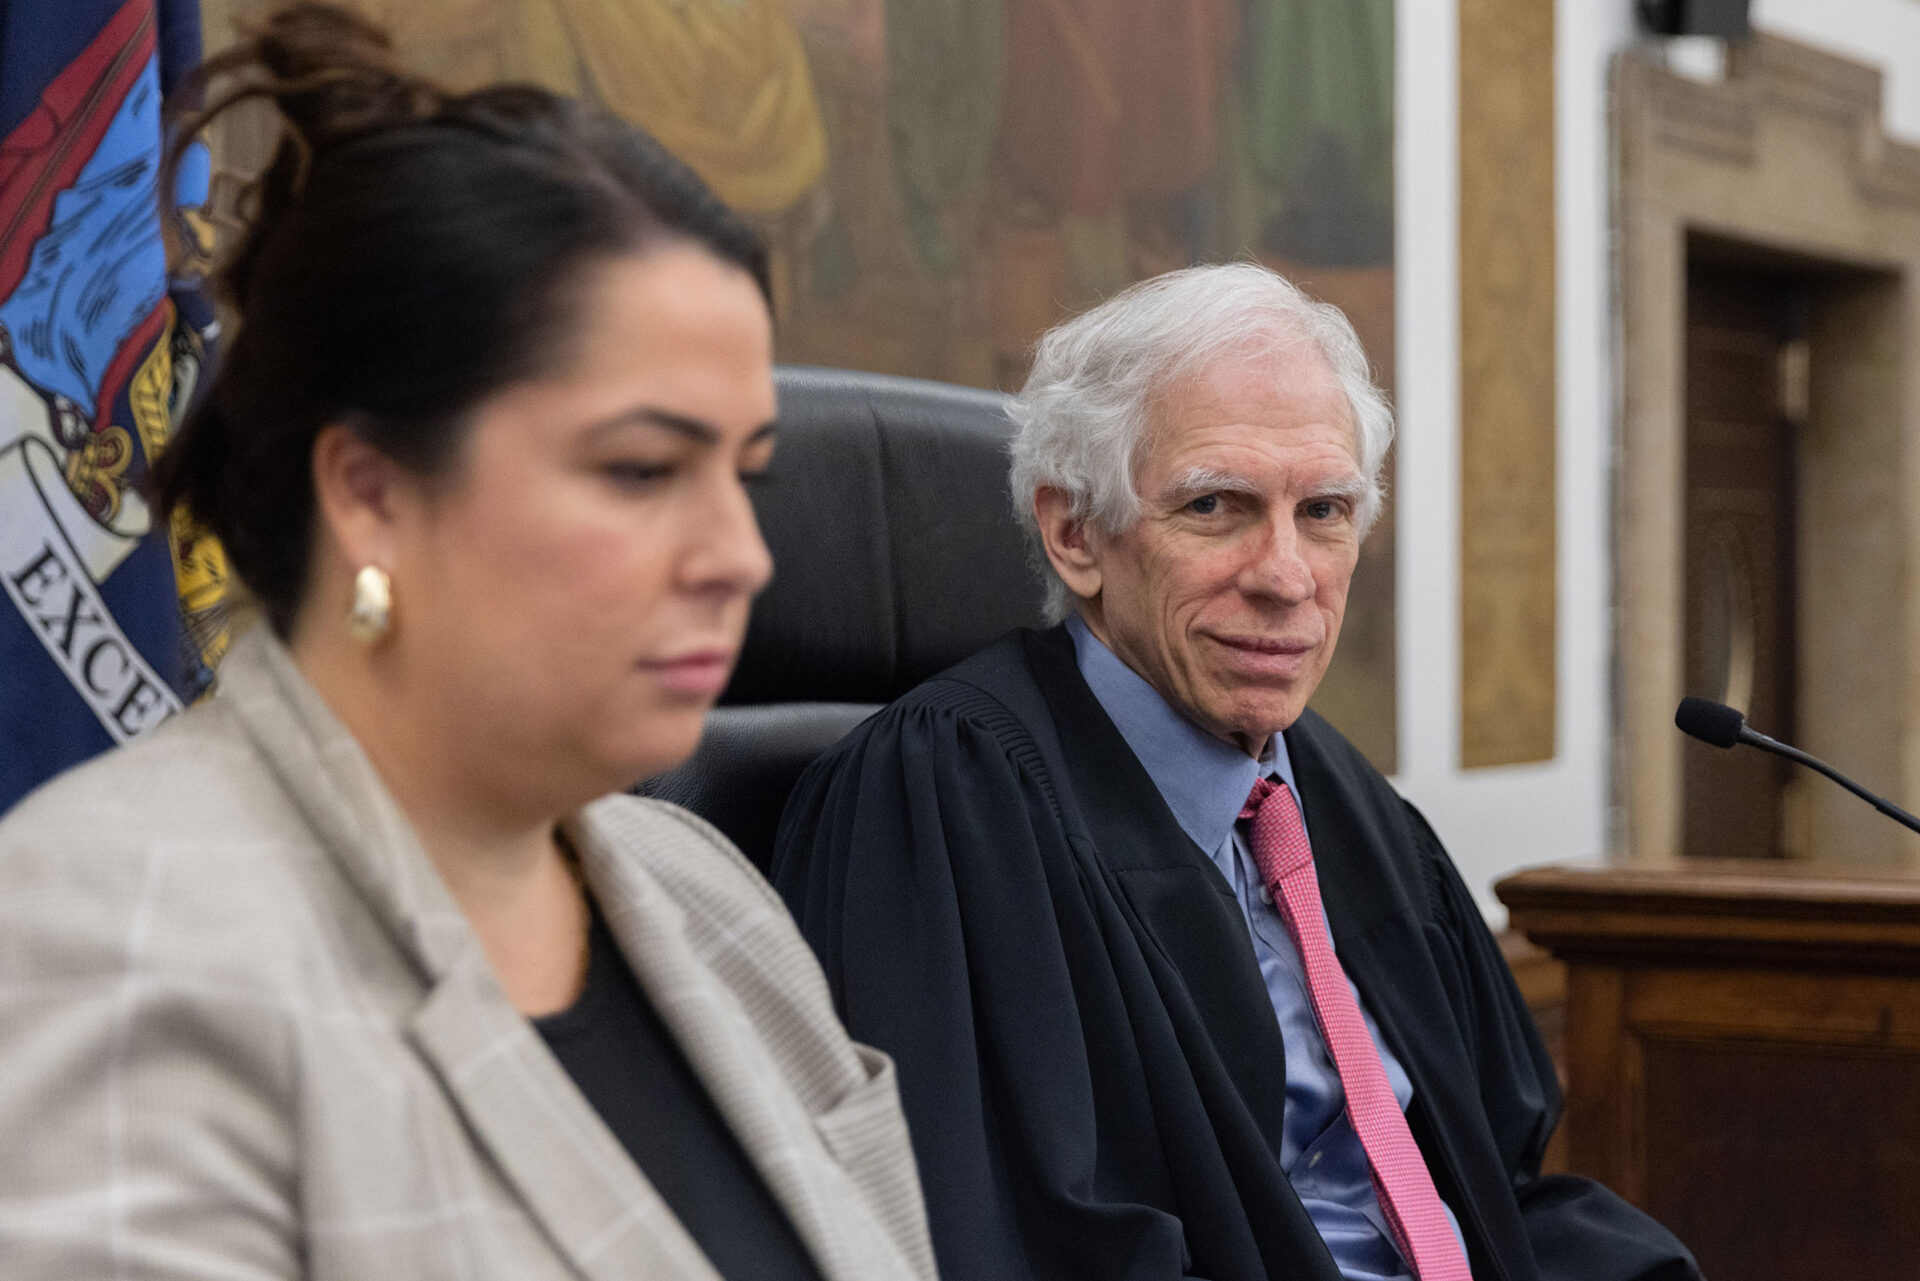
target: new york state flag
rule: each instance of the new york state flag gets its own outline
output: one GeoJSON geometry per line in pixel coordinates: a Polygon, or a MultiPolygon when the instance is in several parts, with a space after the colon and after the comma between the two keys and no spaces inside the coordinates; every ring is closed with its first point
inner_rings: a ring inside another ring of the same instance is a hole
{"type": "MultiPolygon", "coordinates": [[[[225,565],[218,546],[183,521],[163,529],[142,495],[149,464],[166,444],[206,359],[213,315],[193,289],[169,281],[157,195],[163,96],[200,58],[199,14],[192,0],[8,0],[0,9],[0,812],[50,776],[108,747],[138,738],[192,701],[210,683],[210,666],[225,644],[225,565]]],[[[204,204],[208,175],[204,150],[182,164],[182,206],[204,204]]]]}

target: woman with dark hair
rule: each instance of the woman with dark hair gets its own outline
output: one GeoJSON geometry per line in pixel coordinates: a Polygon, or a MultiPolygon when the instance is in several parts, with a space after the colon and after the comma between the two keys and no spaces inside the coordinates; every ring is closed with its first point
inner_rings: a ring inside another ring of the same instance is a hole
{"type": "Polygon", "coordinates": [[[145,740],[62,776],[0,822],[0,1252],[7,1277],[633,1278],[931,1278],[933,1259],[890,1063],[845,1037],[815,963],[777,899],[724,838],[685,812],[614,793],[688,755],[742,641],[750,599],[771,573],[744,487],[768,466],[774,415],[765,257],[755,235],[646,135],[575,103],[524,87],[445,94],[394,69],[382,33],[337,9],[302,4],[206,68],[208,86],[233,85],[182,129],[181,144],[238,100],[266,99],[285,132],[219,283],[235,323],[211,385],[157,469],[158,500],[217,533],[264,621],[239,636],[221,668],[219,693],[145,740]]]}

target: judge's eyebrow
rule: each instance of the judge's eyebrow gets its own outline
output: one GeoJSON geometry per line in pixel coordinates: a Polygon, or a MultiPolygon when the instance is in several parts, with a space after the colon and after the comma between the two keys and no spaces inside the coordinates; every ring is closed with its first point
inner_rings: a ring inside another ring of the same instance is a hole
{"type": "MultiPolygon", "coordinates": [[[[1197,497],[1218,493],[1256,495],[1260,492],[1257,486],[1245,478],[1232,473],[1197,465],[1177,477],[1161,493],[1161,502],[1171,505],[1181,505],[1197,497]]],[[[1340,498],[1357,503],[1369,489],[1365,479],[1356,473],[1350,473],[1315,488],[1313,498],[1340,498]]]]}
{"type": "Polygon", "coordinates": [[[1369,487],[1365,479],[1356,473],[1351,473],[1319,487],[1313,497],[1318,498],[1341,498],[1353,502],[1357,502],[1366,495],[1369,487]]]}
{"type": "Polygon", "coordinates": [[[1195,498],[1215,493],[1255,494],[1258,488],[1243,477],[1214,468],[1196,466],[1179,475],[1161,491],[1160,500],[1167,505],[1181,505],[1195,498]]]}
{"type": "MultiPolygon", "coordinates": [[[[716,446],[722,438],[719,429],[704,420],[651,406],[641,406],[629,409],[587,427],[587,435],[595,436],[613,431],[625,426],[641,424],[662,428],[706,446],[716,446]]],[[[754,430],[745,443],[751,445],[773,436],[777,426],[776,421],[768,421],[754,430]]]]}

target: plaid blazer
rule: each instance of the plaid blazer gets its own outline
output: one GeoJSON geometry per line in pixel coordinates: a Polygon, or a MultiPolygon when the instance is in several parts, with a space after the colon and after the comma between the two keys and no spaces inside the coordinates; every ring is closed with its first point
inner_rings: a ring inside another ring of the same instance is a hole
{"type": "MultiPolygon", "coordinates": [[[[0,821],[0,1272],[12,1281],[90,1277],[476,1281],[483,1278],[718,1279],[711,1265],[499,986],[476,938],[361,750],[262,627],[233,646],[218,695],[150,736],[52,781],[0,821]]],[[[690,814],[660,803],[611,796],[582,810],[568,830],[625,957],[827,1279],[934,1277],[919,1185],[889,1059],[849,1040],[834,1014],[822,973],[775,894],[723,837],[690,814]]]]}

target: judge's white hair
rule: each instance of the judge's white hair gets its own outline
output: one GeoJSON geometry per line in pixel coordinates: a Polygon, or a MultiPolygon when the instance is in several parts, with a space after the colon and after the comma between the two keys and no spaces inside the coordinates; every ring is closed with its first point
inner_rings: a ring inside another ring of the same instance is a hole
{"type": "Polygon", "coordinates": [[[1118,535],[1142,515],[1134,478],[1153,404],[1174,385],[1223,359],[1277,354],[1304,342],[1317,350],[1339,382],[1350,407],[1359,470],[1366,483],[1356,505],[1356,523],[1363,539],[1379,515],[1383,497],[1380,475],[1395,428],[1387,397],[1373,382],[1369,362],[1351,323],[1338,308],[1309,298],[1283,277],[1257,264],[1241,262],[1182,269],[1143,281],[1046,333],[1038,345],[1032,372],[1011,408],[1015,426],[1010,482],[1013,504],[1047,588],[1046,615],[1057,622],[1073,612],[1074,598],[1046,558],[1033,511],[1033,495],[1044,486],[1067,493],[1074,516],[1118,535]]]}

